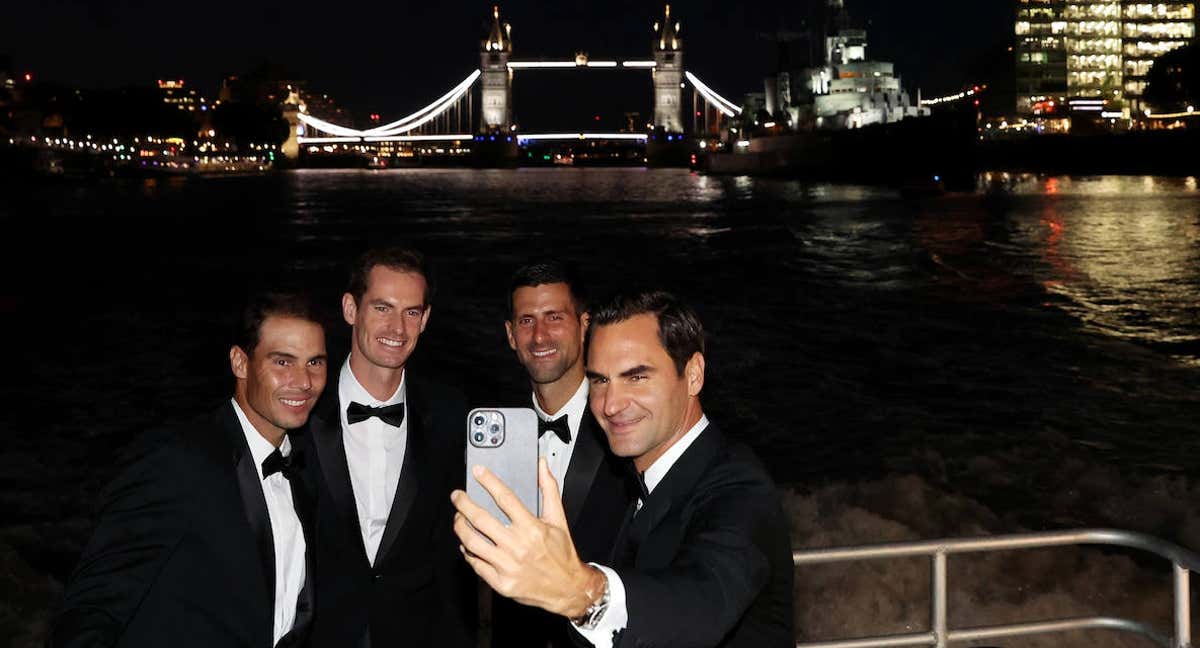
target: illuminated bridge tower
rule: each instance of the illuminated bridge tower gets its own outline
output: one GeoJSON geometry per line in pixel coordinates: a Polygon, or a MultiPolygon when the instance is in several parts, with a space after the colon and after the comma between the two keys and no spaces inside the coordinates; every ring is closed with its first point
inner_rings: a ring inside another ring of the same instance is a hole
{"type": "Polygon", "coordinates": [[[481,43],[481,120],[480,129],[484,132],[509,132],[512,116],[511,72],[508,68],[508,62],[512,52],[510,37],[512,25],[500,23],[498,6],[493,6],[493,24],[487,39],[481,43]]]}
{"type": "Polygon", "coordinates": [[[289,94],[282,106],[282,115],[289,125],[289,135],[280,148],[285,160],[290,163],[298,160],[300,153],[299,138],[305,134],[305,127],[299,118],[299,114],[306,111],[297,91],[288,86],[289,94]]]}
{"type": "Polygon", "coordinates": [[[679,35],[681,24],[672,20],[669,3],[665,8],[663,21],[654,23],[655,39],[653,44],[655,65],[653,76],[655,97],[654,114],[654,130],[670,133],[684,133],[682,96],[683,66],[682,40],[679,35]]]}

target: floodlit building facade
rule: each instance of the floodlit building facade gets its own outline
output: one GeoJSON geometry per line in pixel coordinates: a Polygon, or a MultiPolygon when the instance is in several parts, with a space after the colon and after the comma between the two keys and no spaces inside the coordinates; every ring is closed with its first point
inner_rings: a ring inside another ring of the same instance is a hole
{"type": "Polygon", "coordinates": [[[1017,0],[1015,28],[1016,42],[1017,110],[1021,114],[1046,115],[1070,111],[1099,112],[1109,116],[1140,114],[1147,76],[1155,58],[1191,42],[1196,34],[1195,2],[1172,0],[1153,2],[1134,0],[1017,0]]]}

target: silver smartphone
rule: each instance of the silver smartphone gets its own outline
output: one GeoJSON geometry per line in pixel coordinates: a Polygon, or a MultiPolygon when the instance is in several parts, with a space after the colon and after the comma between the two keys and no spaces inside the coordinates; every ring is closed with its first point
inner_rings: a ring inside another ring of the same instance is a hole
{"type": "Polygon", "coordinates": [[[480,485],[471,473],[473,465],[482,465],[503,481],[517,496],[527,509],[536,515],[540,515],[540,493],[537,475],[538,455],[538,421],[536,413],[530,408],[475,408],[469,414],[467,420],[466,491],[473,501],[483,507],[504,524],[510,524],[511,520],[501,511],[492,498],[480,485]]]}

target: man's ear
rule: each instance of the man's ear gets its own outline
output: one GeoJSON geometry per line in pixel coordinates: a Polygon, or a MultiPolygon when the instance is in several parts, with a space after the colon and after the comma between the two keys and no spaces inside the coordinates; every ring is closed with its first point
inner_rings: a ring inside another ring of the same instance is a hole
{"type": "Polygon", "coordinates": [[[342,312],[344,321],[349,325],[353,326],[356,320],[357,312],[357,304],[355,298],[351,293],[348,292],[343,294],[342,301],[342,312]]]}
{"type": "Polygon", "coordinates": [[[505,319],[505,328],[507,340],[509,345],[512,350],[517,350],[517,344],[514,337],[513,333],[513,329],[511,321],[505,319]]]}
{"type": "Polygon", "coordinates": [[[705,360],[702,353],[696,352],[687,362],[684,369],[684,375],[687,382],[688,395],[694,397],[699,395],[702,391],[705,375],[705,360]]]}
{"type": "Polygon", "coordinates": [[[248,375],[248,354],[239,346],[235,345],[230,348],[230,359],[232,374],[239,380],[245,380],[248,375]]]}
{"type": "Polygon", "coordinates": [[[425,330],[429,321],[431,314],[432,306],[427,304],[424,309],[421,319],[420,331],[423,333],[425,330]]]}
{"type": "Polygon", "coordinates": [[[590,313],[585,312],[580,316],[581,328],[581,340],[586,340],[587,332],[590,325],[590,313]]]}

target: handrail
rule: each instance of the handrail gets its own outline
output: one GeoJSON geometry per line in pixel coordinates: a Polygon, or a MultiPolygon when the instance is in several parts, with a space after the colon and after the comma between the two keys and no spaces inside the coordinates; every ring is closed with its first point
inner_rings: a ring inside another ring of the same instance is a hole
{"type": "Polygon", "coordinates": [[[931,623],[929,632],[867,637],[811,643],[797,643],[797,648],[872,648],[888,646],[933,646],[944,648],[951,642],[1022,636],[1085,629],[1111,629],[1138,634],[1161,646],[1172,648],[1191,648],[1190,590],[1189,586],[1190,572],[1200,570],[1200,555],[1174,544],[1146,534],[1114,529],[1079,529],[1073,530],[955,539],[886,543],[793,551],[793,561],[796,566],[815,564],[920,556],[931,557],[931,623]],[[1170,638],[1161,635],[1148,625],[1124,618],[1096,616],[1046,620],[1037,622],[950,629],[947,624],[947,560],[950,555],[958,554],[1067,546],[1072,545],[1104,545],[1125,547],[1152,553],[1170,561],[1173,565],[1174,633],[1170,638]]]}

